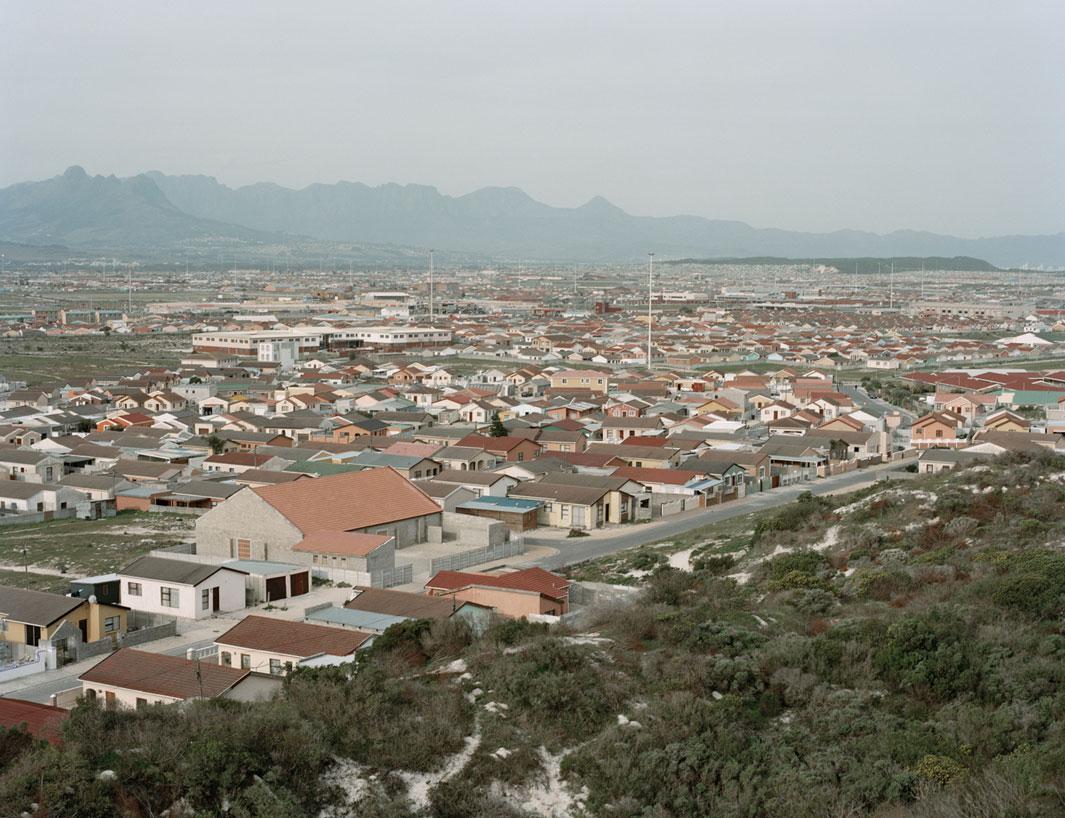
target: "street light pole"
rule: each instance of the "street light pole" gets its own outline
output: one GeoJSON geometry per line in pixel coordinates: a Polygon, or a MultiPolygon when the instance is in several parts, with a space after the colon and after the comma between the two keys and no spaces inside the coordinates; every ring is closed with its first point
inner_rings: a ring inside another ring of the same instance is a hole
{"type": "Polygon", "coordinates": [[[648,253],[649,260],[648,265],[648,315],[647,338],[647,367],[650,372],[652,357],[652,297],[653,275],[653,263],[654,253],[652,252],[648,253]]]}

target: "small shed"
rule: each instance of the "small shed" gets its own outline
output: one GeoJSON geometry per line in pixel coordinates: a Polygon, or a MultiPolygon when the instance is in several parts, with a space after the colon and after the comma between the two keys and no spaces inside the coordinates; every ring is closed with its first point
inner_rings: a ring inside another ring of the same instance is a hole
{"type": "Polygon", "coordinates": [[[121,604],[120,595],[120,588],[121,584],[117,573],[76,579],[70,582],[70,596],[87,600],[94,596],[99,604],[117,605],[121,604]]]}
{"type": "Polygon", "coordinates": [[[305,595],[310,591],[310,568],[293,564],[258,560],[231,560],[223,564],[226,567],[246,573],[246,586],[247,604],[267,603],[305,595]]]}
{"type": "Polygon", "coordinates": [[[538,512],[542,505],[542,501],[531,499],[489,496],[483,496],[459,504],[456,508],[457,513],[486,518],[503,522],[511,531],[522,532],[538,528],[538,512]]]}

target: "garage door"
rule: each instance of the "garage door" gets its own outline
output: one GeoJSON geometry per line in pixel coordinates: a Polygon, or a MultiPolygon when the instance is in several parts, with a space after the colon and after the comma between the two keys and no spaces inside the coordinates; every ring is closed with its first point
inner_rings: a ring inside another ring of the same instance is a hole
{"type": "Polygon", "coordinates": [[[287,595],[286,586],[286,578],[284,576],[280,577],[270,578],[266,580],[266,596],[268,602],[276,600],[285,599],[287,595]]]}
{"type": "Polygon", "coordinates": [[[292,574],[290,578],[291,592],[291,596],[298,596],[308,593],[309,589],[309,579],[308,572],[301,572],[303,573],[292,574]]]}

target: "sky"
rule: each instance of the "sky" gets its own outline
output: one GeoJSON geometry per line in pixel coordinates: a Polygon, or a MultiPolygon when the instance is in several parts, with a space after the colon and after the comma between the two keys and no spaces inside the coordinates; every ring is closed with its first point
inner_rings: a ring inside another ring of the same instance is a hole
{"type": "Polygon", "coordinates": [[[599,194],[636,216],[690,214],[807,231],[919,229],[968,237],[1065,231],[1065,2],[972,0],[645,2],[493,2],[380,0],[359,2],[87,2],[0,0],[0,186],[53,176],[76,163],[95,174],[131,175],[147,170],[211,175],[232,187],[266,180],[292,187],[339,180],[428,184],[455,196],[486,186],[516,186],[550,205],[573,207],[599,194]]]}

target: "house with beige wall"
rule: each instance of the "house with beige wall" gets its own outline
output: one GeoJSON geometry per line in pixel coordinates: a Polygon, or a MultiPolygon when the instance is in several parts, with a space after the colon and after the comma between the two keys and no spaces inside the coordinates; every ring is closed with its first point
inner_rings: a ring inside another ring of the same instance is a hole
{"type": "Polygon", "coordinates": [[[285,675],[309,660],[328,660],[333,663],[353,660],[356,651],[370,644],[374,634],[365,631],[251,615],[215,639],[219,664],[225,667],[233,667],[276,676],[285,675]]]}

